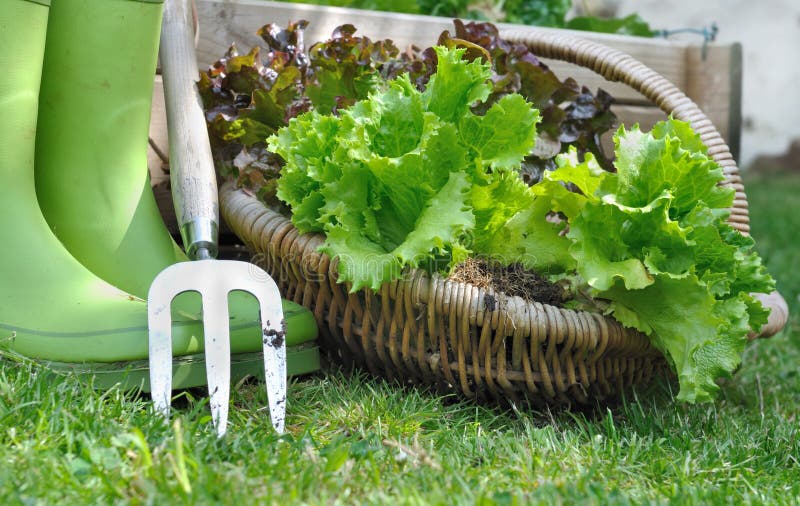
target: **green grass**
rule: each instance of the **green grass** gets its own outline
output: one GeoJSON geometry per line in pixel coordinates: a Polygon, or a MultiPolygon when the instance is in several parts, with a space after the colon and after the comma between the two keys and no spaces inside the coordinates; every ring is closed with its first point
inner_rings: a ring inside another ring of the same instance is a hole
{"type": "Polygon", "coordinates": [[[634,392],[617,405],[588,412],[538,412],[488,407],[335,369],[291,383],[286,436],[277,437],[270,429],[264,395],[259,385],[242,385],[234,389],[231,431],[222,441],[214,437],[203,392],[185,392],[170,423],[152,415],[149,398],[115,391],[96,392],[73,377],[60,377],[26,361],[5,355],[0,367],[0,504],[53,504],[162,503],[285,504],[532,504],[660,504],[800,504],[800,318],[800,272],[794,265],[798,252],[800,176],[747,180],[754,230],[760,250],[794,312],[788,329],[775,338],[754,343],[747,349],[742,369],[731,379],[725,380],[717,403],[698,406],[678,405],[672,399],[674,386],[664,381],[634,392]]]}

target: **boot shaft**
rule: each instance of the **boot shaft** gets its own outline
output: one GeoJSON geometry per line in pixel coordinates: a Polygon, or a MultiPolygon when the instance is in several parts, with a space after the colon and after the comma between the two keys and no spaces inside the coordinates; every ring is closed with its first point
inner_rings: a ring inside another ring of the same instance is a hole
{"type": "Polygon", "coordinates": [[[145,298],[150,283],[157,273],[184,257],[164,226],[150,187],[147,166],[148,132],[162,14],[162,3],[158,1],[124,0],[59,0],[51,7],[41,93],[36,159],[36,187],[41,208],[52,229],[70,252],[92,272],[126,292],[145,298]]]}
{"type": "Polygon", "coordinates": [[[33,190],[33,165],[38,103],[49,8],[44,3],[25,0],[5,0],[0,15],[0,66],[3,70],[3,83],[0,87],[0,205],[3,210],[13,210],[20,201],[35,197],[33,190]]]}

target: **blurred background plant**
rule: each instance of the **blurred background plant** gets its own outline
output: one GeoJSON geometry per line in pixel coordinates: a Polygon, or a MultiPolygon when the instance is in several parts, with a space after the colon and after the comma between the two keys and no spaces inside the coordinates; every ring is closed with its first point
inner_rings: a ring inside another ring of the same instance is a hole
{"type": "Polygon", "coordinates": [[[311,3],[322,5],[439,16],[495,22],[504,22],[549,27],[650,37],[658,34],[636,13],[619,18],[614,17],[617,1],[611,0],[439,0],[289,0],[294,3],[311,3]]]}

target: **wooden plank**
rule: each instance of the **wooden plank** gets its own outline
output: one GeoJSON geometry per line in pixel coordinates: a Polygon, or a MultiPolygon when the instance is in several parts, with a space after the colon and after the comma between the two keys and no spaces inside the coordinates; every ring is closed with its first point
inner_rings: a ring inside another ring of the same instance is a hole
{"type": "MultiPolygon", "coordinates": [[[[271,23],[282,25],[301,19],[311,21],[304,34],[307,42],[329,39],[334,28],[345,23],[353,24],[361,34],[374,39],[392,39],[401,49],[413,44],[423,47],[433,44],[443,30],[453,30],[451,18],[382,12],[343,8],[253,0],[198,0],[198,13],[201,27],[198,48],[198,63],[203,69],[220,57],[233,42],[244,52],[264,42],[254,33],[264,24],[271,23]]],[[[558,30],[562,33],[570,33],[583,38],[600,42],[620,50],[647,63],[651,67],[682,89],[686,87],[686,43],[655,39],[626,37],[604,34],[558,30]]],[[[548,62],[559,77],[573,76],[577,81],[593,90],[601,87],[621,101],[633,103],[644,103],[644,97],[624,84],[612,83],[588,70],[561,62],[548,62]]],[[[522,28],[518,25],[499,24],[500,28],[522,28]]],[[[542,31],[552,31],[554,29],[522,27],[542,31]]]]}
{"type": "MultiPolygon", "coordinates": [[[[163,219],[170,233],[174,235],[180,234],[170,191],[168,167],[163,162],[152,147],[148,145],[148,166],[155,199],[163,219]]],[[[167,129],[167,125],[162,76],[156,75],[154,81],[153,99],[151,111],[149,136],[151,141],[155,143],[163,153],[168,154],[169,149],[167,129]]]]}
{"type": "Polygon", "coordinates": [[[742,53],[741,44],[735,44],[723,46],[710,45],[704,51],[702,47],[687,47],[687,81],[686,94],[693,99],[714,124],[728,144],[735,159],[739,157],[741,121],[742,71],[742,53]]]}
{"type": "MultiPolygon", "coordinates": [[[[155,143],[164,154],[168,153],[168,148],[167,123],[164,98],[163,85],[161,75],[156,75],[154,82],[153,97],[151,111],[149,136],[151,141],[155,143]]],[[[163,183],[169,180],[169,176],[160,157],[152,147],[148,144],[148,167],[150,172],[151,182],[153,186],[163,183]]]]}
{"type": "Polygon", "coordinates": [[[655,123],[666,119],[667,115],[657,107],[653,106],[619,105],[612,105],[612,110],[617,116],[622,124],[629,128],[638,123],[641,130],[650,130],[655,123]]]}

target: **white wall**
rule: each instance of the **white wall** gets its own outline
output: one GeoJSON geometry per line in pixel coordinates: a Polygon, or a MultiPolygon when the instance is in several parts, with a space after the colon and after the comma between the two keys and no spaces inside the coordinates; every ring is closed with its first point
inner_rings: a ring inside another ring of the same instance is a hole
{"type": "Polygon", "coordinates": [[[671,29],[689,27],[701,28],[714,22],[719,26],[718,42],[741,42],[743,50],[743,122],[740,165],[745,167],[757,156],[763,154],[779,154],[785,152],[792,139],[800,137],[800,0],[620,0],[618,16],[637,12],[656,29],[671,29]]]}

